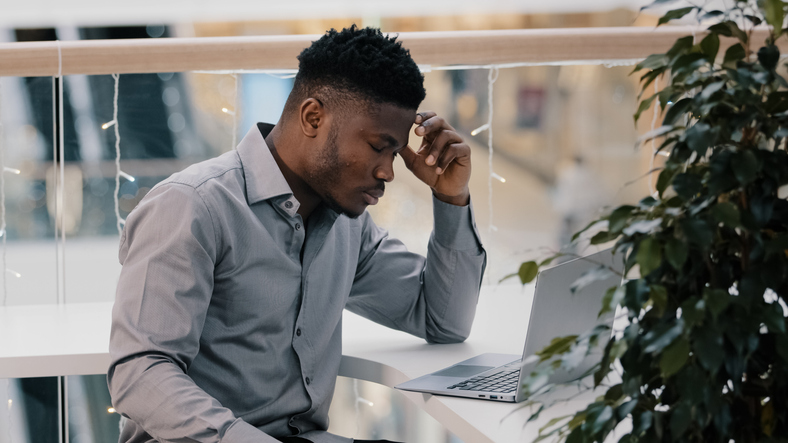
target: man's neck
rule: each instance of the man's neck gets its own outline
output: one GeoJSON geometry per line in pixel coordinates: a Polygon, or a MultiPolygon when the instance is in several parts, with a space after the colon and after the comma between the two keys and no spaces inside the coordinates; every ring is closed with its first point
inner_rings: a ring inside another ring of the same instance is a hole
{"type": "Polygon", "coordinates": [[[302,218],[305,223],[310,215],[321,202],[321,198],[314,191],[301,177],[298,173],[293,170],[290,165],[297,166],[288,154],[293,153],[292,149],[297,149],[297,147],[289,145],[286,135],[282,133],[278,124],[271,131],[265,138],[266,143],[285,179],[299,203],[299,207],[297,212],[302,218]]]}

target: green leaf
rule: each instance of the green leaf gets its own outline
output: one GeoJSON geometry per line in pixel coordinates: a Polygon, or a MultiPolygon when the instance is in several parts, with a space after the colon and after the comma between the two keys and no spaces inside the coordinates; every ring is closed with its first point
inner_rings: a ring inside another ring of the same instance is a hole
{"type": "Polygon", "coordinates": [[[714,82],[709,84],[704,87],[699,95],[702,101],[708,101],[714,93],[718,92],[725,85],[726,81],[720,81],[714,82]]]}
{"type": "Polygon", "coordinates": [[[644,335],[643,341],[646,346],[642,349],[644,353],[651,353],[660,351],[673,342],[678,337],[681,335],[684,329],[684,323],[682,319],[676,319],[674,323],[669,323],[659,324],[644,335]]]}
{"type": "Polygon", "coordinates": [[[665,348],[660,359],[659,364],[663,377],[668,377],[678,372],[686,363],[688,359],[690,349],[689,342],[683,338],[679,338],[670,345],[665,348]]]}
{"type": "Polygon", "coordinates": [[[727,67],[732,69],[736,69],[736,61],[743,60],[746,55],[744,47],[740,44],[737,43],[736,45],[733,45],[727,49],[722,63],[723,67],[727,67]]]}
{"type": "Polygon", "coordinates": [[[756,157],[752,150],[744,150],[744,151],[736,153],[731,163],[731,167],[737,180],[744,186],[754,180],[758,172],[758,162],[756,157]]]}
{"type": "Polygon", "coordinates": [[[667,291],[665,287],[661,285],[652,285],[650,288],[650,299],[653,305],[653,309],[655,309],[658,313],[659,317],[663,316],[668,300],[667,291]]]}
{"type": "Polygon", "coordinates": [[[681,304],[682,313],[682,317],[685,321],[685,325],[688,329],[701,324],[703,322],[705,315],[705,301],[696,296],[693,296],[681,304]]]}
{"type": "Polygon", "coordinates": [[[730,296],[727,291],[720,289],[712,289],[706,288],[703,295],[707,305],[714,319],[716,320],[720,313],[726,309],[730,302],[730,296]]]}
{"type": "Polygon", "coordinates": [[[669,58],[664,54],[651,54],[645,59],[636,65],[632,73],[637,72],[643,69],[647,69],[652,70],[664,67],[668,64],[669,58]]]}
{"type": "Polygon", "coordinates": [[[720,43],[718,35],[713,33],[710,33],[701,41],[700,46],[707,59],[710,63],[714,63],[719,49],[720,43]]]}
{"type": "Polygon", "coordinates": [[[692,346],[693,352],[702,366],[711,373],[715,374],[723,363],[724,358],[723,339],[722,334],[708,327],[696,329],[693,333],[693,344],[692,346]]]}
{"type": "Polygon", "coordinates": [[[688,247],[686,243],[676,238],[670,238],[665,245],[665,252],[666,258],[670,265],[676,270],[680,270],[686,261],[688,254],[688,247]]]}
{"type": "Polygon", "coordinates": [[[661,17],[658,21],[657,27],[670,21],[676,19],[683,17],[696,8],[693,7],[687,7],[668,11],[666,14],[661,17]]]}
{"type": "Polygon", "coordinates": [[[784,2],[781,0],[758,0],[758,6],[762,9],[767,22],[773,29],[773,34],[775,38],[781,34],[783,28],[784,14],[784,2]]]}
{"type": "Polygon", "coordinates": [[[613,417],[613,411],[612,407],[608,406],[604,406],[597,416],[593,419],[591,429],[592,434],[596,434],[606,427],[608,423],[613,417]]]}
{"type": "Polygon", "coordinates": [[[522,284],[526,284],[531,282],[536,276],[538,272],[538,265],[533,261],[529,261],[521,264],[518,273],[522,284]]]}
{"type": "Polygon", "coordinates": [[[591,238],[590,244],[595,245],[606,243],[610,241],[614,240],[618,238],[620,234],[616,233],[612,233],[608,231],[600,231],[591,238]]]}
{"type": "Polygon", "coordinates": [[[617,208],[612,212],[608,218],[609,222],[608,228],[609,232],[614,233],[618,233],[625,227],[631,213],[636,207],[629,205],[624,205],[617,208]]]}
{"type": "Polygon", "coordinates": [[[700,193],[703,188],[700,177],[692,173],[680,173],[673,178],[672,185],[677,195],[687,202],[693,199],[700,193]]]}
{"type": "Polygon", "coordinates": [[[653,101],[657,96],[656,94],[655,94],[646,99],[642,100],[636,112],[633,117],[634,117],[635,124],[636,123],[643,112],[648,109],[653,101]]]}
{"type": "Polygon", "coordinates": [[[771,332],[785,334],[786,332],[786,318],[782,308],[779,303],[775,302],[765,305],[764,315],[763,319],[764,323],[771,332]]]}
{"type": "Polygon", "coordinates": [[[648,234],[659,228],[662,222],[662,218],[658,218],[651,220],[642,220],[636,221],[632,223],[623,230],[623,233],[628,236],[638,233],[648,234]]]}
{"type": "Polygon", "coordinates": [[[730,202],[724,202],[716,205],[712,208],[711,212],[717,221],[729,227],[735,228],[741,225],[739,208],[734,204],[730,202]]]}
{"type": "Polygon", "coordinates": [[[625,295],[625,286],[616,286],[608,289],[603,297],[602,302],[602,307],[598,315],[601,316],[606,313],[614,311],[624,297],[625,295]]]}
{"type": "Polygon", "coordinates": [[[710,245],[713,239],[713,230],[705,220],[698,218],[687,218],[681,221],[681,226],[687,239],[690,243],[694,243],[702,247],[706,247],[710,245]]]}
{"type": "Polygon", "coordinates": [[[681,118],[688,109],[692,103],[692,99],[688,98],[683,98],[677,102],[672,105],[667,111],[663,120],[662,125],[673,125],[680,116],[681,118]]]}
{"type": "Polygon", "coordinates": [[[661,249],[659,241],[650,237],[648,237],[640,242],[636,258],[637,262],[640,266],[640,270],[641,276],[646,276],[658,268],[662,260],[661,249]]]}
{"type": "Polygon", "coordinates": [[[540,361],[544,361],[556,355],[564,354],[570,350],[572,345],[578,337],[577,335],[568,335],[570,336],[559,337],[552,339],[550,344],[541,350],[536,352],[535,354],[540,357],[540,361]]]}
{"type": "Polygon", "coordinates": [[[774,45],[768,45],[759,49],[757,56],[759,61],[763,67],[772,72],[774,71],[776,67],[779,60],[780,54],[779,49],[774,45]]]}
{"type": "Polygon", "coordinates": [[[733,35],[730,28],[727,24],[723,22],[724,23],[717,23],[709,27],[708,30],[714,33],[728,37],[732,37],[733,35]]]}
{"type": "Polygon", "coordinates": [[[675,175],[679,170],[675,165],[667,165],[659,175],[656,185],[656,190],[661,198],[663,194],[672,181],[675,175]]]}
{"type": "Polygon", "coordinates": [[[692,409],[687,403],[681,402],[675,409],[670,419],[670,428],[672,436],[677,441],[683,441],[682,437],[692,421],[692,409]]]}

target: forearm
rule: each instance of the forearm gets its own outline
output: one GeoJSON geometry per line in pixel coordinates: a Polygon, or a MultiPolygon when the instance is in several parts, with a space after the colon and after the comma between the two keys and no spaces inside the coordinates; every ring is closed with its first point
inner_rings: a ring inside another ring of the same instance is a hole
{"type": "Polygon", "coordinates": [[[482,277],[486,263],[486,253],[482,247],[474,225],[471,205],[461,207],[441,202],[436,195],[434,202],[434,230],[429,243],[428,258],[424,272],[423,295],[427,307],[425,323],[426,329],[426,339],[430,342],[456,342],[465,340],[470,332],[475,312],[482,277]]]}
{"type": "Polygon", "coordinates": [[[160,441],[229,442],[278,442],[276,440],[239,418],[200,388],[167,356],[159,354],[147,354],[120,361],[111,366],[108,375],[108,384],[115,409],[140,426],[155,439],[160,441]]]}

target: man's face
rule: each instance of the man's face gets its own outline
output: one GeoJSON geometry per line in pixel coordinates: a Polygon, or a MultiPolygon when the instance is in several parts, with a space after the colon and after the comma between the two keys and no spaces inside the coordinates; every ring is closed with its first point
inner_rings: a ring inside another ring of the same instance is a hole
{"type": "Polygon", "coordinates": [[[346,116],[340,117],[334,113],[326,143],[310,158],[308,174],[304,179],[330,209],[353,218],[360,216],[368,205],[374,205],[383,194],[386,182],[393,180],[393,162],[398,152],[407,145],[409,131],[413,124],[416,116],[415,110],[404,109],[391,104],[376,104],[369,106],[361,106],[359,111],[349,111],[346,116]]]}

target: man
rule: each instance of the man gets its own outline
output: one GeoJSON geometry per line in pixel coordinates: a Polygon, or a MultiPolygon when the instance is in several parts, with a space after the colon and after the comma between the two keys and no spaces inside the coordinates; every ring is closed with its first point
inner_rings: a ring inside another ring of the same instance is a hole
{"type": "Polygon", "coordinates": [[[278,125],[257,124],[234,151],[179,172],[153,188],[127,219],[120,246],[121,271],[113,314],[108,381],[115,408],[129,419],[121,434],[121,442],[178,441],[219,442],[348,441],[327,432],[329,409],[341,356],[341,318],[343,307],[379,323],[439,343],[464,341],[470,331],[486,256],[476,231],[469,203],[470,149],[452,127],[432,112],[415,113],[425,94],[422,75],[406,50],[377,30],[352,27],[339,32],[332,29],[299,55],[299,72],[278,125]],[[385,183],[393,180],[393,161],[399,153],[410,170],[433,190],[435,224],[426,258],[413,254],[375,225],[365,209],[383,196],[385,183]],[[424,142],[415,153],[407,144],[411,126],[424,142]]]}

